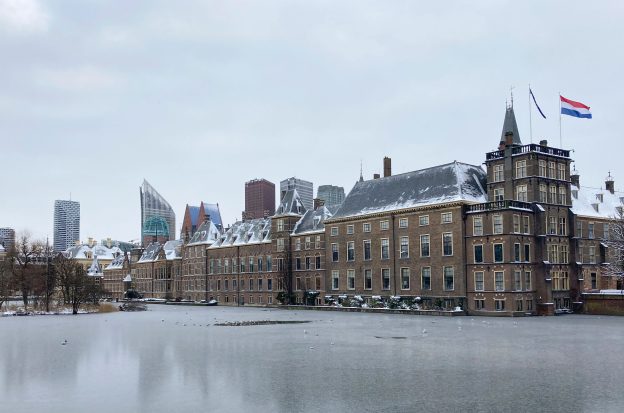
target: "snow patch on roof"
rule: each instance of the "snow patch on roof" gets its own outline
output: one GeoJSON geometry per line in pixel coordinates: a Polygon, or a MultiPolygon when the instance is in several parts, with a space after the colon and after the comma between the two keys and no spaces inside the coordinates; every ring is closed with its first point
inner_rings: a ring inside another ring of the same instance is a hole
{"type": "Polygon", "coordinates": [[[246,221],[238,221],[235,223],[213,243],[209,248],[227,247],[232,246],[252,244],[262,243],[271,241],[271,218],[260,218],[246,221]]]}
{"type": "Polygon", "coordinates": [[[571,210],[576,215],[600,218],[613,218],[618,216],[618,208],[624,208],[624,194],[620,193],[611,194],[608,190],[571,186],[572,196],[572,205],[571,210]]]}

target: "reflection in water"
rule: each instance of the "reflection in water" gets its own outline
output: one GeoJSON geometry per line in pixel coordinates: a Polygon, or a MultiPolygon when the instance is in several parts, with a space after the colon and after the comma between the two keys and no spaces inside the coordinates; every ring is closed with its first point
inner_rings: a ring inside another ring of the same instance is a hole
{"type": "Polygon", "coordinates": [[[43,411],[48,412],[90,411],[95,412],[126,411],[159,412],[201,408],[228,411],[410,411],[415,410],[512,411],[516,410],[585,411],[618,411],[624,400],[618,386],[624,378],[620,345],[624,332],[620,318],[573,316],[544,318],[508,319],[409,317],[368,314],[224,308],[169,307],[152,305],[149,312],[70,316],[13,317],[0,319],[0,398],[3,412],[43,411]],[[216,322],[264,320],[313,320],[308,324],[261,325],[237,327],[216,327],[216,322]]]}

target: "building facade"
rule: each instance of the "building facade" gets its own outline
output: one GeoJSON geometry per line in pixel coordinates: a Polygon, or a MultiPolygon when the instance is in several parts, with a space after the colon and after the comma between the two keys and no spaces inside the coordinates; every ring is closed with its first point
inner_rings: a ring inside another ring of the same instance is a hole
{"type": "Polygon", "coordinates": [[[6,227],[4,228],[0,228],[0,245],[4,246],[5,251],[9,251],[15,244],[15,230],[11,228],[6,227]]]}
{"type": "Polygon", "coordinates": [[[265,179],[255,179],[245,183],[245,209],[243,212],[243,220],[263,218],[271,216],[275,213],[275,184],[265,179]]]}
{"type": "Polygon", "coordinates": [[[222,228],[222,221],[218,203],[216,204],[205,203],[202,201],[199,206],[192,206],[186,205],[184,217],[182,222],[181,235],[181,239],[188,241],[194,236],[197,230],[205,221],[209,220],[218,227],[222,228]]]}
{"type": "Polygon", "coordinates": [[[344,188],[342,187],[331,185],[320,185],[317,190],[317,198],[323,201],[325,206],[330,207],[338,207],[344,202],[345,196],[344,188]]]}
{"type": "Polygon", "coordinates": [[[54,206],[54,227],[53,231],[54,237],[53,247],[55,252],[61,252],[74,245],[80,238],[80,203],[75,201],[67,200],[56,200],[54,206]]]}
{"type": "Polygon", "coordinates": [[[313,183],[302,179],[291,177],[280,182],[280,203],[285,195],[289,190],[297,190],[302,203],[305,208],[309,210],[314,208],[313,200],[314,192],[313,187],[313,183]]]}
{"type": "Polygon", "coordinates": [[[147,245],[156,237],[161,244],[169,240],[175,240],[175,214],[169,203],[145,180],[140,188],[141,220],[141,241],[143,246],[147,245]]]}

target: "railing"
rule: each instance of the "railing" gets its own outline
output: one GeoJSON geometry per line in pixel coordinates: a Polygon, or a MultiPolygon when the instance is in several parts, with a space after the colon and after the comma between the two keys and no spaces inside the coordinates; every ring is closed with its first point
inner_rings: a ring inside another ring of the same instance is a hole
{"type": "MultiPolygon", "coordinates": [[[[534,152],[542,153],[556,156],[568,158],[570,157],[570,151],[546,146],[542,146],[537,144],[528,144],[530,145],[517,146],[511,147],[512,155],[534,152]]],[[[499,159],[504,157],[505,151],[503,150],[496,150],[498,151],[493,151],[486,154],[486,160],[490,160],[499,159]]]]}
{"type": "Polygon", "coordinates": [[[467,206],[466,212],[483,212],[487,211],[514,208],[532,210],[532,204],[525,202],[518,201],[512,200],[504,200],[500,201],[496,201],[478,204],[471,205],[467,206]]]}

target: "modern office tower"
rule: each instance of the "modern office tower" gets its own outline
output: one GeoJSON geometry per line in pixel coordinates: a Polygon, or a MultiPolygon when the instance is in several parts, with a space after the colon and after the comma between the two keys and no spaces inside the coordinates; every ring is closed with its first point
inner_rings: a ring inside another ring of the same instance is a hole
{"type": "Polygon", "coordinates": [[[342,187],[331,185],[322,185],[318,187],[317,194],[317,198],[324,201],[324,205],[328,207],[332,207],[341,205],[345,198],[344,188],[342,187]]]}
{"type": "Polygon", "coordinates": [[[296,189],[303,204],[306,209],[311,210],[313,209],[313,183],[311,182],[300,179],[293,177],[280,181],[280,201],[289,189],[296,189]]]}
{"type": "Polygon", "coordinates": [[[245,183],[245,209],[243,213],[243,220],[256,219],[271,216],[275,213],[275,184],[265,179],[254,179],[245,183]]]}
{"type": "Polygon", "coordinates": [[[60,252],[64,251],[68,248],[74,246],[75,242],[80,240],[80,203],[75,201],[67,200],[56,200],[54,208],[54,252],[60,252]]]}
{"type": "Polygon", "coordinates": [[[0,228],[0,245],[3,245],[4,249],[7,251],[11,249],[15,242],[15,233],[14,229],[10,228],[0,228]]]}
{"type": "Polygon", "coordinates": [[[145,179],[140,188],[141,216],[141,241],[144,246],[148,245],[154,238],[163,243],[168,240],[175,240],[175,213],[170,205],[145,179]]]}

